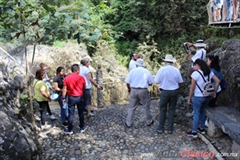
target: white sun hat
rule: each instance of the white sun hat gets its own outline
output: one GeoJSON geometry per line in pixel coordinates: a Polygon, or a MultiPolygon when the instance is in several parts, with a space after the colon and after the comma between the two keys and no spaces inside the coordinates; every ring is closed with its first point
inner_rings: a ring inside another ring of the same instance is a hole
{"type": "Polygon", "coordinates": [[[165,59],[162,59],[166,62],[172,62],[172,63],[176,62],[176,58],[175,60],[171,54],[167,54],[165,57],[165,59]]]}
{"type": "Polygon", "coordinates": [[[135,64],[139,67],[145,67],[145,64],[143,59],[137,59],[135,62],[135,64]]]}
{"type": "Polygon", "coordinates": [[[195,44],[192,44],[196,47],[206,47],[206,45],[203,40],[197,40],[195,44]]]}

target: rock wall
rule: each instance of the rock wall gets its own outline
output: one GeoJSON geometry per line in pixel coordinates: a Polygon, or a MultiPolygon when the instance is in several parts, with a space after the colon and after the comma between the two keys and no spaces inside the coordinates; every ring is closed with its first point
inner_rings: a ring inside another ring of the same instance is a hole
{"type": "Polygon", "coordinates": [[[221,47],[209,53],[210,54],[214,55],[218,55],[220,59],[220,64],[223,74],[225,80],[227,81],[228,87],[226,90],[221,93],[219,98],[218,99],[218,104],[224,105],[227,106],[232,106],[236,108],[236,109],[240,111],[240,39],[229,39],[231,40],[224,41],[221,47]]]}
{"type": "Polygon", "coordinates": [[[27,108],[28,106],[24,107],[20,105],[20,93],[24,88],[22,77],[16,76],[13,80],[8,77],[6,71],[6,65],[0,61],[0,74],[5,76],[0,76],[0,159],[6,160],[9,159],[17,160],[22,159],[37,159],[37,149],[33,136],[32,129],[32,125],[29,118],[27,108]]]}

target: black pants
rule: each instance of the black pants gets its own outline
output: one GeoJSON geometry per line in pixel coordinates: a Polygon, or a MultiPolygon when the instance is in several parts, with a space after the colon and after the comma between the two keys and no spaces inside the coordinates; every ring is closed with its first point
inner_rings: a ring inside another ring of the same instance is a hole
{"type": "Polygon", "coordinates": [[[216,93],[216,97],[211,100],[208,105],[210,107],[216,107],[216,103],[217,99],[221,92],[222,91],[216,93]]]}
{"type": "Polygon", "coordinates": [[[48,101],[44,101],[40,102],[36,101],[39,103],[40,108],[41,122],[42,125],[45,125],[46,118],[46,114],[49,107],[48,101]]]}

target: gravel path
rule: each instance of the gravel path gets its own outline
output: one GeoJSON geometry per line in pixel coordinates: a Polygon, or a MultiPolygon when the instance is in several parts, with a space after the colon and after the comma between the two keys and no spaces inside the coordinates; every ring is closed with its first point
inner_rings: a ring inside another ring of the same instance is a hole
{"type": "MultiPolygon", "coordinates": [[[[128,128],[124,126],[128,105],[114,105],[99,109],[100,108],[93,108],[95,111],[95,117],[85,118],[86,125],[88,126],[87,130],[83,133],[79,132],[77,111],[75,117],[74,134],[70,135],[65,135],[63,132],[63,128],[60,124],[59,108],[55,107],[50,107],[58,119],[53,121],[48,118],[48,124],[52,124],[50,128],[42,130],[39,130],[39,139],[42,145],[43,153],[43,159],[70,160],[94,159],[111,160],[125,159],[132,160],[162,160],[166,159],[173,160],[180,159],[178,160],[199,159],[203,159],[204,154],[210,153],[208,146],[199,138],[193,139],[185,134],[189,129],[189,124],[183,124],[179,123],[174,125],[175,130],[172,135],[167,133],[159,134],[155,131],[155,128],[158,124],[158,116],[159,112],[158,105],[159,101],[155,100],[151,102],[151,108],[154,118],[154,124],[150,126],[145,125],[145,120],[144,107],[140,105],[137,109],[135,115],[134,123],[132,127],[128,128]],[[199,155],[193,154],[197,152],[201,153],[199,155]],[[200,156],[197,159],[196,156],[200,156]]],[[[51,103],[52,106],[57,104],[51,103]]],[[[207,159],[211,159],[208,156],[207,159]]]]}

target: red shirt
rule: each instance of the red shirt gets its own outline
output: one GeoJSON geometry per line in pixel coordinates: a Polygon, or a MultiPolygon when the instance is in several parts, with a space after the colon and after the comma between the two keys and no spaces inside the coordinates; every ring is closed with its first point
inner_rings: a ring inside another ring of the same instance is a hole
{"type": "Polygon", "coordinates": [[[84,77],[79,75],[78,73],[73,73],[69,74],[69,75],[65,77],[63,86],[66,86],[67,88],[67,95],[70,96],[82,96],[83,94],[83,90],[85,89],[86,83],[84,77]]]}

